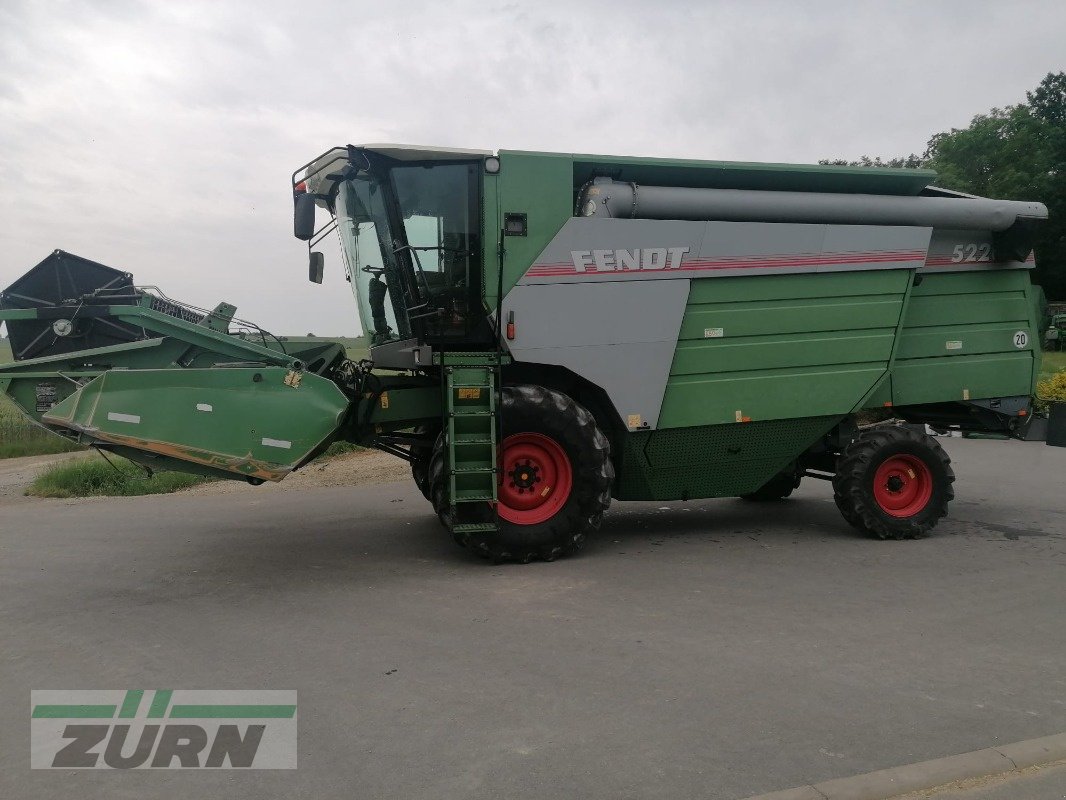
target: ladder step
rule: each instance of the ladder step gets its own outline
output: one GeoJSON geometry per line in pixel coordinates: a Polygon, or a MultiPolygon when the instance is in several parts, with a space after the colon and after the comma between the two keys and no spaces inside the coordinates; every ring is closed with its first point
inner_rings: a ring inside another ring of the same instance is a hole
{"type": "Polygon", "coordinates": [[[498,526],[494,523],[465,523],[453,525],[452,530],[457,533],[498,532],[498,526]]]}
{"type": "Polygon", "coordinates": [[[492,444],[493,442],[492,438],[481,436],[483,435],[467,434],[460,434],[455,437],[454,445],[458,446],[469,445],[479,445],[492,444]]]}
{"type": "Polygon", "coordinates": [[[491,410],[454,410],[451,416],[462,417],[489,416],[494,416],[494,412],[491,410]]]}
{"type": "Polygon", "coordinates": [[[491,502],[496,499],[491,492],[487,492],[479,489],[460,489],[455,492],[454,502],[491,502]]]}
{"type": "Polygon", "coordinates": [[[492,386],[491,382],[481,383],[474,383],[464,382],[462,383],[450,383],[449,385],[453,388],[488,388],[492,386]]]}
{"type": "Polygon", "coordinates": [[[476,466],[457,466],[451,470],[451,474],[467,474],[490,473],[495,473],[495,468],[484,464],[480,464],[476,466]]]}

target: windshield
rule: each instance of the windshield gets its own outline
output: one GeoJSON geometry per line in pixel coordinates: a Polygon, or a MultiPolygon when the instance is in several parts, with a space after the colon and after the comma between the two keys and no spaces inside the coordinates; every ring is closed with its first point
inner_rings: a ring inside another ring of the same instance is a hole
{"type": "Polygon", "coordinates": [[[343,254],[347,263],[353,290],[358,304],[360,320],[366,339],[371,346],[411,335],[404,305],[400,270],[388,232],[388,226],[382,194],[378,185],[364,176],[344,181],[339,188],[336,201],[336,213],[343,254]]]}
{"type": "Polygon", "coordinates": [[[482,320],[480,301],[480,261],[481,253],[477,163],[437,163],[429,164],[401,164],[378,172],[379,179],[364,173],[340,183],[335,205],[341,241],[359,306],[361,322],[369,343],[373,346],[395,339],[410,338],[413,330],[423,339],[455,339],[468,336],[482,320]]]}

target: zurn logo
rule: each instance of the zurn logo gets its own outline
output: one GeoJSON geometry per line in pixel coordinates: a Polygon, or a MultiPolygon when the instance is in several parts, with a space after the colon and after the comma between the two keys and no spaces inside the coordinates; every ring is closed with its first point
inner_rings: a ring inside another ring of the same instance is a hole
{"type": "Polygon", "coordinates": [[[31,692],[31,766],[35,769],[137,769],[226,768],[296,769],[296,691],[134,690],[36,690],[31,692]]]}
{"type": "Polygon", "coordinates": [[[592,270],[597,272],[643,270],[656,270],[675,269],[681,266],[683,257],[691,249],[687,247],[616,249],[577,250],[571,251],[572,261],[577,272],[582,273],[592,270]]]}

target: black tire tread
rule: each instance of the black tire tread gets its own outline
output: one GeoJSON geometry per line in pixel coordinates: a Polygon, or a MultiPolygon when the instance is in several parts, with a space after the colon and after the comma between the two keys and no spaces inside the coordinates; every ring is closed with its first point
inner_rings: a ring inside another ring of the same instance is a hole
{"type": "MultiPolygon", "coordinates": [[[[413,480],[424,497],[432,502],[429,471],[430,463],[434,449],[430,447],[418,447],[412,446],[410,466],[413,480]]],[[[429,426],[419,426],[415,429],[415,433],[424,434],[430,431],[429,426]]],[[[439,431],[439,425],[435,430],[439,431]]]]}
{"type": "Polygon", "coordinates": [[[855,528],[876,538],[902,540],[924,538],[947,513],[949,503],[954,497],[953,484],[955,477],[949,456],[934,438],[908,427],[886,424],[867,429],[845,447],[838,460],[836,473],[833,479],[834,501],[845,520],[855,528]],[[872,474],[885,457],[902,451],[920,457],[930,466],[934,481],[933,495],[925,509],[911,518],[893,518],[880,510],[871,493],[872,474]]]}
{"type": "MultiPolygon", "coordinates": [[[[525,563],[536,559],[550,561],[576,552],[583,547],[588,533],[598,528],[604,512],[610,505],[614,472],[609,443],[590,412],[567,395],[555,390],[535,385],[505,386],[501,392],[501,415],[506,437],[510,419],[525,417],[533,418],[559,441],[573,461],[573,486],[570,499],[553,519],[536,526],[516,526],[501,519],[496,533],[452,533],[458,544],[495,563],[510,561],[525,563]]],[[[453,519],[453,509],[445,502],[446,462],[442,436],[433,452],[429,465],[430,498],[443,525],[450,530],[455,522],[479,522],[494,519],[494,513],[488,505],[464,504],[458,507],[463,519],[453,519]]]]}
{"type": "Polygon", "coordinates": [[[801,477],[791,472],[783,472],[774,476],[762,486],[750,493],[741,495],[741,499],[751,502],[769,502],[787,499],[800,484],[801,477]]]}

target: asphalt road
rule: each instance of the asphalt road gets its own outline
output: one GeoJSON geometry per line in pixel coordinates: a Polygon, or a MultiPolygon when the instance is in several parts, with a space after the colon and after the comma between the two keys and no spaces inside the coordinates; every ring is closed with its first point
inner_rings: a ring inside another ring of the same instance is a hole
{"type": "Polygon", "coordinates": [[[827,484],[809,480],[791,501],[761,506],[734,500],[617,504],[582,556],[549,564],[490,566],[454,547],[411,484],[289,492],[72,501],[25,501],[0,507],[0,798],[425,798],[735,798],[1066,731],[1066,450],[1011,442],[950,440],[958,481],[953,513],[926,541],[877,543],[857,536],[838,516],[827,484]],[[28,767],[30,689],[163,688],[296,689],[299,693],[299,770],[285,772],[31,771],[28,767]]]}

